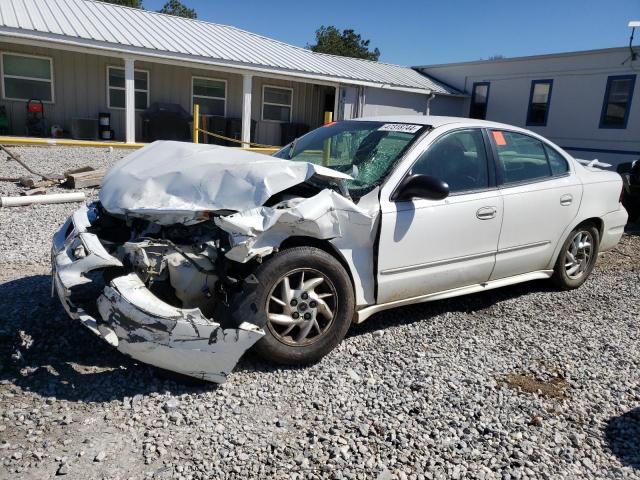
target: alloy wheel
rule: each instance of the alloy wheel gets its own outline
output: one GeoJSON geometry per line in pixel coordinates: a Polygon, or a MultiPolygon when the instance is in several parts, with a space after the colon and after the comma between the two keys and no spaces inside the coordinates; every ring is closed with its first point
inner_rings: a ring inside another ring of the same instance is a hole
{"type": "Polygon", "coordinates": [[[290,346],[303,346],[311,344],[319,340],[330,328],[334,321],[337,310],[337,303],[338,299],[335,287],[329,278],[318,270],[310,268],[302,268],[288,272],[280,277],[271,290],[267,299],[267,313],[268,327],[273,335],[281,342],[290,346]]]}
{"type": "Polygon", "coordinates": [[[588,271],[591,261],[593,253],[593,245],[594,243],[592,235],[589,231],[582,230],[578,231],[567,247],[565,254],[565,271],[568,277],[573,280],[581,278],[588,271]]]}

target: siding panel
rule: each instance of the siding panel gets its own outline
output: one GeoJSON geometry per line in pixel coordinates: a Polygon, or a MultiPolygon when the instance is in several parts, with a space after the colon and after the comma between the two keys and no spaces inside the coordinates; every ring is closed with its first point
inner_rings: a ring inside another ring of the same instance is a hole
{"type": "MultiPolygon", "coordinates": [[[[491,84],[488,102],[487,119],[529,128],[563,147],[574,147],[588,151],[567,149],[580,158],[601,160],[613,164],[634,160],[640,150],[640,75],[627,60],[629,54],[628,47],[602,50],[506,59],[493,61],[473,62],[420,68],[426,73],[470,94],[474,82],[487,81],[491,84]],[[637,75],[627,129],[604,129],[599,127],[607,80],[610,75],[637,75]],[[553,87],[546,126],[525,126],[532,80],[553,79],[553,87]],[[610,152],[621,151],[632,152],[625,155],[610,152]]],[[[469,115],[469,99],[461,112],[465,116],[469,115]]]]}
{"type": "MultiPolygon", "coordinates": [[[[46,56],[52,58],[54,71],[54,104],[45,104],[45,115],[48,126],[59,125],[70,132],[72,117],[97,118],[100,112],[109,112],[116,139],[123,140],[125,132],[125,119],[124,110],[107,108],[107,66],[123,67],[122,59],[0,42],[0,51],[46,56]]],[[[191,86],[192,76],[227,80],[227,118],[240,118],[242,111],[242,76],[230,73],[145,62],[136,62],[136,69],[149,70],[150,86],[150,102],[179,103],[186,111],[191,111],[191,86]]],[[[280,124],[276,122],[261,122],[262,88],[264,84],[293,88],[292,122],[306,123],[313,129],[321,124],[322,116],[323,93],[332,88],[297,82],[253,77],[252,119],[257,122],[256,136],[253,140],[260,143],[279,145],[281,134],[280,124]]],[[[9,100],[2,98],[0,104],[6,107],[10,120],[12,134],[23,135],[26,118],[26,102],[9,100]]],[[[140,112],[136,112],[136,136],[141,140],[142,126],[140,112]]]]}

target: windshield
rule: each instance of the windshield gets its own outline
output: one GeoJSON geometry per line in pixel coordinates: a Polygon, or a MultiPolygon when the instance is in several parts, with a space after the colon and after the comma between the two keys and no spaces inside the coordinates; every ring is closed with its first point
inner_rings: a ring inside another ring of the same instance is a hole
{"type": "Polygon", "coordinates": [[[374,121],[342,121],[321,127],[301,137],[275,154],[274,156],[295,161],[303,161],[328,167],[353,176],[354,180],[347,181],[347,187],[352,195],[360,196],[381,183],[394,163],[426,127],[425,125],[374,121]]]}

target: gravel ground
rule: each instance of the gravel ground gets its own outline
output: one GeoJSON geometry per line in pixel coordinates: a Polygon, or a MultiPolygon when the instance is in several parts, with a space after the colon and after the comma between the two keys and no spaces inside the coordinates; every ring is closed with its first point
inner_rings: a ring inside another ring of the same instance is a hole
{"type": "MultiPolygon", "coordinates": [[[[59,205],[0,210],[0,478],[47,478],[58,475],[79,479],[170,478],[399,478],[640,478],[640,356],[638,327],[640,298],[640,236],[631,233],[615,250],[602,256],[590,280],[576,292],[557,292],[545,282],[534,282],[491,292],[388,311],[354,328],[342,345],[314,367],[290,369],[264,365],[248,354],[224,386],[184,384],[156,369],[127,359],[66,318],[62,308],[49,295],[48,261],[50,236],[77,205],[59,205]]],[[[104,165],[119,159],[123,151],[50,148],[18,150],[44,170],[55,171],[86,164],[104,165]]],[[[0,183],[0,194],[16,193],[17,188],[0,183]]],[[[0,176],[8,172],[3,163],[0,176]]]]}

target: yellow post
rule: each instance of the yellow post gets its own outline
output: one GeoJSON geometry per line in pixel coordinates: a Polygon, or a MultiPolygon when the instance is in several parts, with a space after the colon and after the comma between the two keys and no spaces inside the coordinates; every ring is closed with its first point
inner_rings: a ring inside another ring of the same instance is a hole
{"type": "Polygon", "coordinates": [[[198,144],[199,142],[199,123],[200,119],[199,110],[199,104],[194,103],[193,108],[193,143],[198,144]]]}
{"type": "MultiPolygon", "coordinates": [[[[323,144],[323,166],[328,166],[329,162],[330,154],[330,149],[331,141],[330,139],[326,139],[323,144]]],[[[324,114],[324,125],[330,124],[333,120],[333,112],[327,110],[324,114]]]]}

